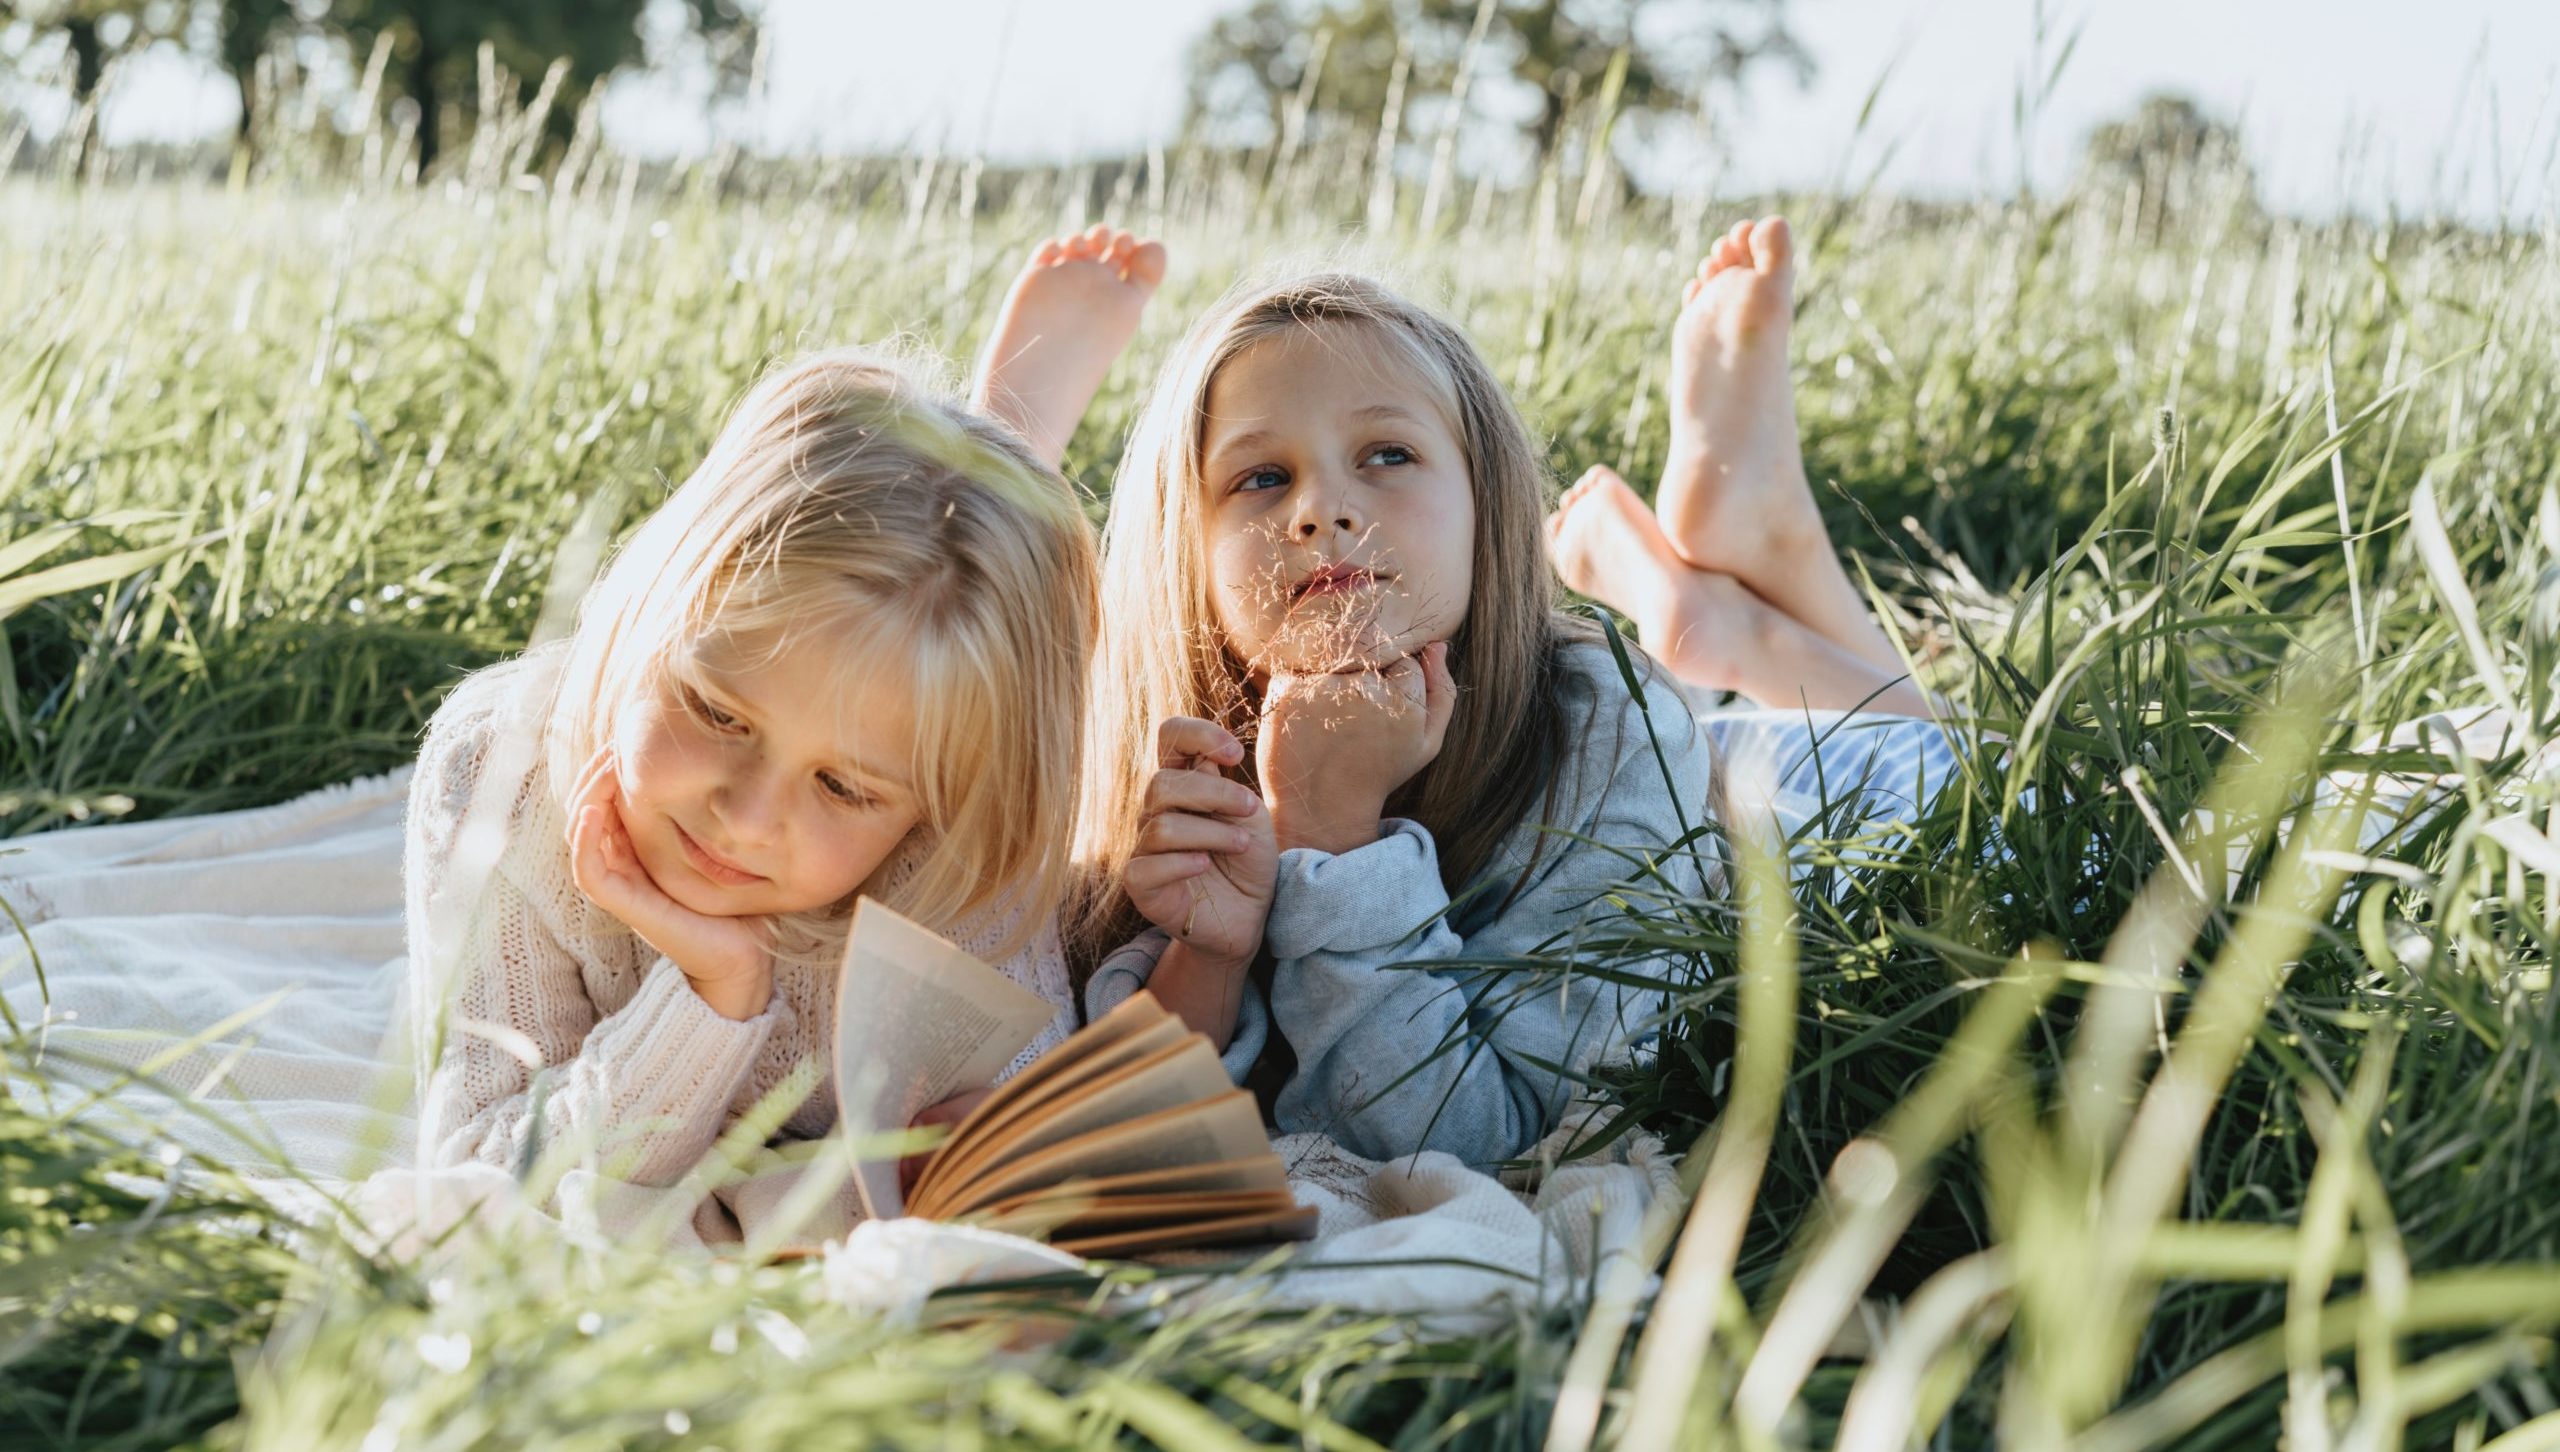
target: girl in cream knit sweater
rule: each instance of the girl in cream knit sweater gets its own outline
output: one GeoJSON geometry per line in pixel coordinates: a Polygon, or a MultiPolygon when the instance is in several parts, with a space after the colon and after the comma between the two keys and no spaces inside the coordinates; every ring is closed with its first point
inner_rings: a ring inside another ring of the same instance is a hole
{"type": "Polygon", "coordinates": [[[738,1116],[803,1069],[784,1130],[813,1137],[832,1127],[837,964],[852,904],[869,894],[937,929],[1057,1004],[1059,1016],[1029,1054],[1057,1041],[1076,1021],[1054,919],[1066,876],[1083,680],[1092,627],[1093,545],[1074,496],[1056,475],[1059,448],[1162,274],[1162,249],[1116,234],[1044,246],[1009,297],[978,403],[1010,429],[930,396],[893,364],[855,350],[821,354],[776,370],[741,403],[700,468],[623,547],[584,600],[571,638],[474,675],[456,688],[431,721],[412,788],[406,846],[411,975],[427,1156],[437,1164],[482,1161],[521,1171],[553,1151],[641,1185],[678,1181],[738,1116]]]}

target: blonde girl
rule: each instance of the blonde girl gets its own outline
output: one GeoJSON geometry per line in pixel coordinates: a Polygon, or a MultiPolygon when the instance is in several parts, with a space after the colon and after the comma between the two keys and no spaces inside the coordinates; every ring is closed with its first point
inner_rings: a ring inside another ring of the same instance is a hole
{"type": "MultiPolygon", "coordinates": [[[[584,1145],[616,1177],[665,1185],[695,1165],[730,1122],[803,1066],[831,1067],[838,955],[854,901],[872,895],[937,929],[1056,1003],[1059,1014],[1025,1060],[1070,1031],[1076,1017],[1055,917],[1065,886],[1093,613],[1093,545],[1075,496],[1055,474],[1059,450],[1164,271],[1161,247],[1102,229],[1044,245],[1009,294],[976,395],[996,423],[935,396],[895,361],[859,350],[823,353],[777,369],[738,406],[703,464],[623,546],[583,602],[571,638],[476,674],[456,688],[431,721],[412,788],[406,847],[414,1016],[427,1075],[423,1133],[431,1161],[519,1167],[551,1144],[584,1145]]],[[[789,1113],[784,1132],[813,1137],[831,1127],[836,1095],[823,1079],[789,1113]]]]}
{"type": "MultiPolygon", "coordinates": [[[[1203,320],[1168,366],[1123,460],[1105,537],[1103,604],[1078,852],[1110,888],[1087,904],[1080,931],[1099,956],[1084,991],[1089,1015],[1144,987],[1222,1045],[1239,1082],[1260,1065],[1280,1130],[1318,1130],[1372,1158],[1434,1148],[1480,1164],[1520,1154],[1556,1121],[1578,1071],[1646,1030],[1647,996],[1581,976],[1521,993],[1522,980],[1458,964],[1522,954],[1575,930],[1638,852],[1678,842],[1707,798],[1708,759],[1692,717],[1668,679],[1650,670],[1634,695],[1590,623],[1562,614],[1542,545],[1548,485],[1529,432],[1477,351],[1450,325],[1363,277],[1322,274],[1242,294],[1203,320]]],[[[1694,856],[1664,862],[1673,885],[1703,889],[1694,856]]]]}

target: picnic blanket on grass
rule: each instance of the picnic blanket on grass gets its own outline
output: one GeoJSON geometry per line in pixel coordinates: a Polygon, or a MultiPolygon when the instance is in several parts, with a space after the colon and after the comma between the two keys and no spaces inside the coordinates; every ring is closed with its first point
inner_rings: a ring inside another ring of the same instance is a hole
{"type": "MultiPolygon", "coordinates": [[[[416,1166],[414,1067],[402,1062],[405,959],[400,859],[407,770],[329,788],[274,807],[193,818],[81,828],[0,847],[0,896],[24,923],[23,937],[0,919],[0,996],[43,1063],[39,1081],[12,1072],[13,1092],[100,1097],[87,1111],[120,1136],[147,1146],[170,1142],[252,1176],[287,1212],[316,1217],[343,1203],[386,1246],[420,1247],[460,1220],[525,1221],[602,1243],[652,1225],[680,1246],[706,1247],[754,1230],[788,1188],[729,1187],[716,1209],[694,1188],[646,1189],[575,1171],[539,1206],[496,1168],[416,1166]]],[[[1674,1159],[1646,1135],[1621,1137],[1604,1156],[1503,1182],[1435,1152],[1378,1165],[1311,1134],[1278,1141],[1299,1201],[1319,1209],[1319,1234],[1252,1290],[1277,1305],[1433,1313],[1454,1326],[1588,1286],[1599,1259],[1632,1248],[1647,1207],[1673,1187],[1674,1159]]],[[[826,1253],[826,1275],[843,1300],[900,1314],[943,1285],[1080,1267],[1078,1259],[1016,1237],[901,1220],[842,1227],[826,1253]]],[[[1562,1133],[1540,1148],[1550,1160],[1563,1148],[1562,1133]]]]}

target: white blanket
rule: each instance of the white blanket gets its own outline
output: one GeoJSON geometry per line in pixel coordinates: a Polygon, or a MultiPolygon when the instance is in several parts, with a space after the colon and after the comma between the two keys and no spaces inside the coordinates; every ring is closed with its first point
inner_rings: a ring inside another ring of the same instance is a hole
{"type": "MultiPolygon", "coordinates": [[[[414,1164],[414,1072],[391,1057],[406,1040],[392,1021],[405,968],[399,863],[406,772],[394,772],[250,812],[49,833],[0,850],[0,897],[27,923],[23,940],[0,920],[0,995],[44,1059],[45,1079],[62,1108],[102,1095],[91,1111],[137,1142],[171,1141],[242,1170],[268,1169],[277,1200],[307,1210],[319,1191],[348,1197],[388,1245],[415,1244],[465,1215],[605,1240],[665,1207],[665,1193],[574,1183],[544,1207],[523,1206],[506,1177],[486,1168],[424,1171],[414,1164]]],[[[1499,1315],[1510,1299],[1548,1299],[1589,1284],[1596,1260],[1631,1247],[1648,1205],[1673,1189],[1672,1162],[1658,1144],[1639,1134],[1621,1139],[1606,1157],[1523,1179],[1518,1192],[1437,1152],[1378,1166],[1313,1135],[1280,1141],[1300,1202],[1319,1208],[1319,1238],[1291,1252],[1284,1272],[1249,1289],[1276,1304],[1435,1312],[1451,1325],[1499,1315]]],[[[827,1280],[849,1302],[905,1312],[942,1284],[1074,1266],[1074,1258],[1010,1237],[895,1221],[858,1226],[828,1251],[827,1280]]],[[[684,1215],[661,1215],[679,1244],[700,1244],[684,1215]]]]}

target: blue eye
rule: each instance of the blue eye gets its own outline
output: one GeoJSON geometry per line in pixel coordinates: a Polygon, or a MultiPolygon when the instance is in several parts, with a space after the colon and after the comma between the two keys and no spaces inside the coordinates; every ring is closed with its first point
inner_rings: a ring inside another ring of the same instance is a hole
{"type": "Polygon", "coordinates": [[[1237,482],[1237,492],[1258,492],[1272,488],[1285,487],[1288,481],[1286,472],[1274,467],[1262,467],[1246,472],[1237,482]]]}
{"type": "Polygon", "coordinates": [[[1381,462],[1391,465],[1412,464],[1416,457],[1411,450],[1401,445],[1390,444],[1378,446],[1363,459],[1363,466],[1381,462]]]}

